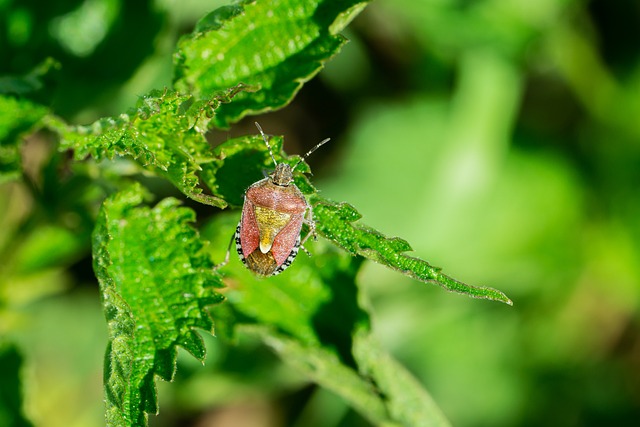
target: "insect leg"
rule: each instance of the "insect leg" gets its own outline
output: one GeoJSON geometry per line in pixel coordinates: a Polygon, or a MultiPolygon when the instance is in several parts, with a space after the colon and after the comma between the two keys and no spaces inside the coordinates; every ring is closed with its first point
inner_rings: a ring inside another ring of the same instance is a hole
{"type": "Polygon", "coordinates": [[[312,255],[310,251],[308,251],[301,243],[300,248],[301,249],[307,254],[307,256],[311,257],[312,255]]]}
{"type": "Polygon", "coordinates": [[[312,254],[303,246],[306,241],[313,235],[314,241],[317,241],[317,236],[315,222],[313,219],[313,215],[311,207],[309,207],[305,215],[303,222],[305,224],[309,227],[309,231],[300,243],[300,247],[309,257],[312,254]]]}
{"type": "Polygon", "coordinates": [[[317,241],[317,237],[315,221],[314,222],[312,209],[313,208],[309,207],[305,215],[303,222],[305,224],[309,227],[309,231],[308,233],[304,238],[301,243],[301,245],[305,243],[310,236],[313,235],[314,241],[317,241]]]}
{"type": "Polygon", "coordinates": [[[233,233],[231,238],[229,242],[225,256],[223,262],[214,266],[214,270],[218,270],[227,265],[229,261],[230,257],[230,253],[231,247],[235,239],[235,233],[233,233]]]}

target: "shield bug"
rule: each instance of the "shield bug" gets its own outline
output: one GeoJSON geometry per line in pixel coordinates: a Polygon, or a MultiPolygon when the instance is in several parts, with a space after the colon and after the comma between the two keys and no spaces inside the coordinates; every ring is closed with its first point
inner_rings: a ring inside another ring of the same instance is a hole
{"type": "Polygon", "coordinates": [[[256,274],[262,276],[278,275],[294,261],[299,249],[310,236],[315,234],[315,226],[311,207],[302,193],[293,182],[293,173],[298,165],[318,148],[330,140],[323,140],[306,153],[293,167],[285,163],[277,163],[268,140],[259,124],[255,123],[268,149],[276,169],[265,178],[251,185],[245,193],[242,214],[234,237],[237,252],[247,268],[256,274]],[[309,225],[309,232],[301,241],[301,232],[303,223],[309,225]]]}

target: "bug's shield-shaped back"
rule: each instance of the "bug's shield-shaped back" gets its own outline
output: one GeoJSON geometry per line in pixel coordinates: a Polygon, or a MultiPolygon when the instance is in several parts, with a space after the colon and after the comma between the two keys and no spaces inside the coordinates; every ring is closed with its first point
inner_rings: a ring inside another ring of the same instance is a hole
{"type": "Polygon", "coordinates": [[[275,238],[290,221],[291,215],[287,213],[279,212],[272,209],[256,206],[255,205],[254,210],[260,237],[259,242],[259,246],[262,253],[266,253],[272,248],[275,238]]]}
{"type": "Polygon", "coordinates": [[[290,215],[267,208],[257,206],[249,200],[246,200],[243,210],[241,224],[242,255],[248,259],[251,254],[257,250],[263,253],[271,252],[276,262],[276,266],[282,265],[286,260],[295,246],[302,226],[303,219],[302,215],[290,215]]]}

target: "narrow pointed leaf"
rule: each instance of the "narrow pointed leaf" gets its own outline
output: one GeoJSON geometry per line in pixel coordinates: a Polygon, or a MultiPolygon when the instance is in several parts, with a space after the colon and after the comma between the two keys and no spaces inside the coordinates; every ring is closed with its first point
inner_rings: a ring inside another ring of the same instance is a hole
{"type": "Polygon", "coordinates": [[[442,273],[440,268],[432,266],[424,260],[406,255],[404,252],[412,250],[410,245],[404,240],[397,238],[388,238],[377,231],[357,221],[362,217],[352,206],[346,203],[335,204],[314,195],[313,202],[318,233],[334,242],[354,255],[361,255],[417,280],[436,284],[449,291],[460,293],[476,298],[488,299],[512,305],[512,301],[503,293],[492,288],[471,286],[456,280],[442,273]]]}
{"type": "Polygon", "coordinates": [[[182,346],[203,362],[205,356],[204,347],[194,328],[212,331],[213,326],[207,310],[208,306],[220,302],[223,298],[213,290],[222,284],[208,256],[203,253],[198,234],[189,224],[194,221],[194,211],[180,206],[176,199],[165,199],[152,208],[139,206],[144,196],[140,186],[134,186],[104,201],[93,236],[94,271],[99,280],[109,333],[109,342],[105,362],[105,391],[107,407],[107,425],[114,426],[146,425],[148,413],[157,413],[157,399],[155,387],[155,376],[171,381],[175,371],[177,346],[182,346]]]}
{"type": "Polygon", "coordinates": [[[303,84],[319,72],[325,62],[338,52],[347,40],[338,33],[367,5],[368,1],[348,0],[313,0],[301,2],[292,0],[246,0],[216,10],[201,20],[194,32],[181,39],[175,56],[176,70],[175,87],[179,90],[191,92],[199,96],[207,96],[218,91],[243,83],[255,88],[257,92],[240,94],[218,110],[214,120],[216,126],[224,128],[248,114],[253,114],[279,108],[288,104],[303,84]]]}
{"type": "MultiPolygon", "coordinates": [[[[333,203],[318,196],[317,191],[302,173],[296,173],[295,183],[308,198],[312,205],[318,233],[354,255],[359,255],[379,263],[419,281],[436,284],[449,291],[464,294],[474,298],[494,300],[512,305],[512,301],[502,292],[493,288],[472,286],[454,279],[442,273],[440,268],[432,266],[426,261],[407,255],[412,249],[408,242],[398,237],[388,238],[376,230],[359,222],[361,215],[354,207],[346,203],[333,203]]],[[[207,181],[217,196],[223,198],[233,206],[241,206],[243,192],[250,184],[263,177],[262,172],[272,166],[272,162],[261,139],[254,136],[246,136],[227,141],[214,149],[214,159],[207,173],[207,181]]],[[[298,156],[287,157],[281,150],[282,139],[275,137],[271,139],[276,160],[294,164],[299,160],[298,156]]],[[[297,169],[298,172],[309,172],[308,166],[303,161],[297,169]]]]}

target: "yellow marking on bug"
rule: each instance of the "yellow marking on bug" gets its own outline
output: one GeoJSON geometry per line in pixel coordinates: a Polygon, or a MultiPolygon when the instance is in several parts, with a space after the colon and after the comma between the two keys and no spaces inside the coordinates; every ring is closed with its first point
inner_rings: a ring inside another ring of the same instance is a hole
{"type": "Polygon", "coordinates": [[[287,213],[278,212],[272,209],[256,206],[255,207],[255,215],[258,226],[260,238],[260,250],[263,254],[269,252],[273,244],[275,238],[278,234],[290,221],[291,215],[287,213]]]}

